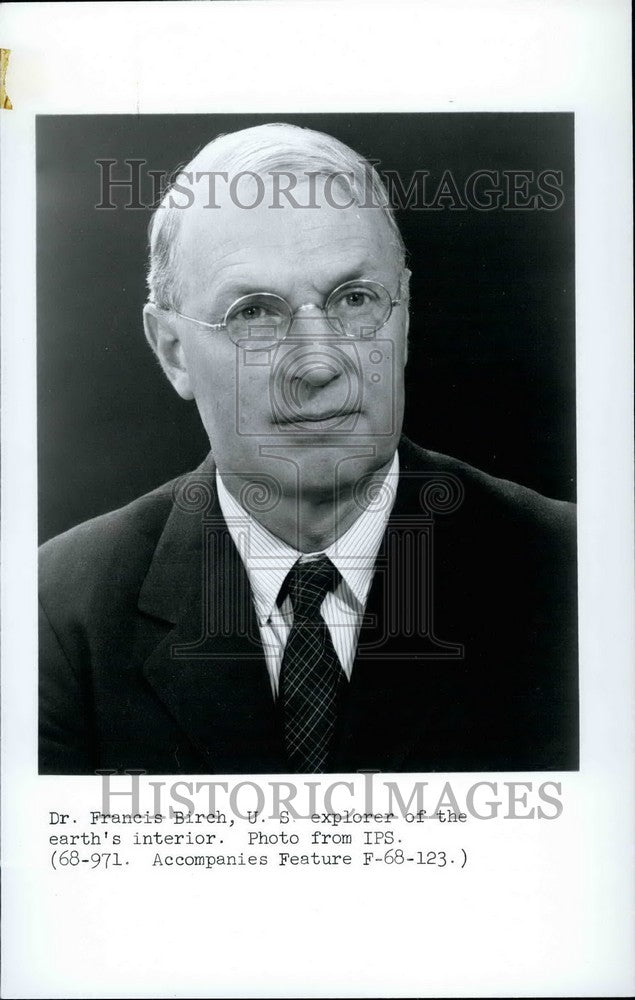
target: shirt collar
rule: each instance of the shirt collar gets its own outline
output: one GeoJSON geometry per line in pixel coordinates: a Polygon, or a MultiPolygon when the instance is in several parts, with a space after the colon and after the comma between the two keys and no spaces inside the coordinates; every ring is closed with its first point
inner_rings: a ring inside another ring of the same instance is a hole
{"type": "MultiPolygon", "coordinates": [[[[303,553],[284,542],[265,528],[230,494],[216,469],[216,480],[219,504],[231,537],[238,550],[246,570],[253,595],[259,621],[262,625],[269,620],[274,610],[281,587],[291,568],[299,560],[314,558],[322,553],[303,553]]],[[[394,504],[399,474],[399,459],[396,451],[391,464],[382,484],[372,490],[369,504],[347,531],[324,550],[340,573],[350,597],[363,611],[373,575],[374,565],[386,525],[394,504]]]]}

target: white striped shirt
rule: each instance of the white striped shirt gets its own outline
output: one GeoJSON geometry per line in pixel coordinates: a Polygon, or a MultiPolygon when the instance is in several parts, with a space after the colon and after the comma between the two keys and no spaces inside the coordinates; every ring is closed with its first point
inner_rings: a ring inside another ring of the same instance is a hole
{"type": "Polygon", "coordinates": [[[351,677],[359,633],[374,572],[374,565],[394,502],[399,475],[399,461],[396,451],[391,466],[380,489],[376,491],[369,505],[345,533],[322,552],[303,553],[279,539],[265,528],[246,511],[228,491],[217,470],[216,477],[219,503],[230,534],[245,566],[251,588],[273,694],[277,696],[280,669],[285,646],[293,621],[293,611],[289,596],[279,607],[277,602],[281,587],[296,560],[307,561],[322,555],[328,556],[341,575],[340,583],[333,592],[327,594],[321,607],[321,614],[329,629],[335,650],[347,677],[351,677]]]}

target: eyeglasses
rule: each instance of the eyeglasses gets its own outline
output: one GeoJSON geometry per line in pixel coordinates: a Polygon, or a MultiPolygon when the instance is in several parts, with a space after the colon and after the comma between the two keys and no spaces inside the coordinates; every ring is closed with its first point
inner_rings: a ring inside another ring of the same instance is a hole
{"type": "MultiPolygon", "coordinates": [[[[184,319],[211,330],[225,330],[231,341],[244,349],[262,350],[273,347],[285,340],[291,328],[294,317],[299,311],[318,305],[308,302],[294,311],[284,297],[268,292],[257,292],[240,297],[229,306],[221,323],[209,323],[184,314],[176,310],[167,310],[184,319]]],[[[372,336],[387,323],[394,307],[402,302],[401,296],[392,298],[390,293],[381,283],[365,279],[356,279],[337,286],[329,295],[324,306],[321,310],[330,327],[338,335],[353,339],[363,339],[372,336]]]]}

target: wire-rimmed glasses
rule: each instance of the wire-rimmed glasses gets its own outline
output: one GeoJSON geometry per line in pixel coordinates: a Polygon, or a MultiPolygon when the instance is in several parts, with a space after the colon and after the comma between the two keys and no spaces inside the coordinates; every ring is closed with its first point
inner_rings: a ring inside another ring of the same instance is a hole
{"type": "MultiPolygon", "coordinates": [[[[245,349],[267,349],[282,343],[288,335],[295,316],[301,310],[313,307],[313,303],[304,304],[294,311],[284,298],[274,293],[263,291],[241,296],[229,306],[221,323],[210,323],[174,310],[169,310],[184,319],[211,330],[226,331],[231,341],[245,349]]],[[[344,282],[331,291],[321,311],[333,331],[338,335],[353,339],[370,338],[387,323],[394,307],[402,303],[401,294],[394,299],[382,283],[362,278],[344,282]]]]}

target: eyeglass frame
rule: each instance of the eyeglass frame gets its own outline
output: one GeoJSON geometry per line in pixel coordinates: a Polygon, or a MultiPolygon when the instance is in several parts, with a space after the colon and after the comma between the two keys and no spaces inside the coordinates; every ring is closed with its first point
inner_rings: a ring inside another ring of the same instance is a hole
{"type": "MultiPolygon", "coordinates": [[[[220,323],[211,323],[192,317],[173,308],[167,308],[159,307],[162,311],[171,313],[184,319],[211,330],[227,330],[229,313],[240,303],[255,296],[261,296],[284,303],[289,315],[288,326],[283,336],[275,338],[278,343],[282,343],[287,339],[297,313],[301,310],[314,306],[322,312],[328,324],[334,332],[351,340],[362,339],[350,335],[340,329],[336,329],[327,314],[327,307],[333,296],[348,285],[372,285],[381,287],[387,294],[390,305],[389,312],[380,325],[372,330],[373,335],[383,328],[392,316],[393,308],[403,303],[403,280],[406,275],[410,276],[408,269],[403,268],[399,281],[398,297],[393,298],[389,291],[383,283],[369,279],[352,279],[337,286],[330,292],[322,308],[315,303],[305,303],[292,310],[291,305],[284,297],[272,292],[255,291],[239,297],[228,306],[223,319],[220,323]]],[[[231,343],[237,343],[230,337],[231,343]]]]}

